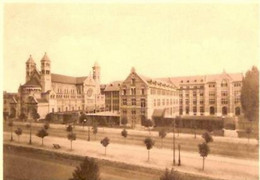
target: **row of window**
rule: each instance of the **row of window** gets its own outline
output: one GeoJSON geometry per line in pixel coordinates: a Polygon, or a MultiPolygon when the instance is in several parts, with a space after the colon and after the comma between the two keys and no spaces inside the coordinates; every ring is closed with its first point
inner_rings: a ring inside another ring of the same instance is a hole
{"type": "Polygon", "coordinates": [[[170,95],[177,96],[178,92],[176,91],[172,91],[159,89],[151,88],[151,94],[154,95],[170,95]]]}
{"type": "Polygon", "coordinates": [[[178,100],[176,99],[161,99],[163,100],[157,99],[158,100],[154,99],[154,107],[157,106],[161,106],[162,103],[162,106],[167,105],[169,105],[178,104],[178,100]]]}

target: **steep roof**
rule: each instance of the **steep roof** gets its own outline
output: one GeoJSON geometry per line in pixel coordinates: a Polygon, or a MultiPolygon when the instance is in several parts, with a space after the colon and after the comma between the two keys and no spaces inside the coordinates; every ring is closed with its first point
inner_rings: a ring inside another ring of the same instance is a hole
{"type": "Polygon", "coordinates": [[[40,60],[43,61],[50,61],[49,56],[48,58],[46,51],[42,59],[40,60]]]}
{"type": "Polygon", "coordinates": [[[87,76],[83,77],[74,77],[62,75],[56,74],[51,74],[51,78],[52,82],[62,83],[69,84],[82,84],[87,78],[87,76]]]}
{"type": "Polygon", "coordinates": [[[27,59],[26,64],[30,63],[35,64],[36,64],[33,59],[31,55],[30,54],[28,61],[27,59]]]}
{"type": "Polygon", "coordinates": [[[243,75],[242,73],[221,73],[223,74],[219,74],[203,75],[191,76],[173,77],[161,78],[157,78],[158,80],[162,80],[166,81],[168,80],[172,82],[174,84],[178,86],[180,84],[200,84],[209,82],[213,82],[223,78],[224,76],[227,77],[233,81],[242,81],[243,75]]]}
{"type": "Polygon", "coordinates": [[[30,80],[26,82],[23,86],[35,86],[38,87],[36,86],[41,87],[41,85],[39,81],[35,78],[31,78],[30,80]]]}

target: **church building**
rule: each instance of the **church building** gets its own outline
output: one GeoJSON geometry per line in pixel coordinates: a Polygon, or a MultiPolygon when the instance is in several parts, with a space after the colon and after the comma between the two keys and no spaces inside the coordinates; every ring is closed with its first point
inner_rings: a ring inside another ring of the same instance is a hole
{"type": "Polygon", "coordinates": [[[42,69],[38,70],[34,61],[31,55],[30,56],[26,63],[26,74],[25,83],[19,87],[18,94],[15,100],[15,107],[13,104],[11,112],[15,114],[15,117],[18,117],[21,113],[25,113],[27,115],[32,113],[30,112],[39,112],[40,118],[44,118],[48,113],[53,112],[74,112],[81,111],[92,112],[99,111],[104,109],[105,103],[105,99],[104,95],[101,95],[100,88],[100,66],[96,62],[92,68],[93,73],[88,76],[78,77],[74,77],[52,73],[51,66],[51,61],[45,52],[45,54],[41,60],[41,68],[42,69]]]}

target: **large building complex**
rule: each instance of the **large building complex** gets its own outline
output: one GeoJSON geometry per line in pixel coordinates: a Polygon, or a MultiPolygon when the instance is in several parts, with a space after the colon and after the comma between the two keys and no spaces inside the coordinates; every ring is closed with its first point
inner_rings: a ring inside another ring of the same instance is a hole
{"type": "Polygon", "coordinates": [[[100,85],[100,67],[96,62],[93,67],[93,73],[88,76],[80,77],[73,77],[51,73],[51,62],[46,53],[41,60],[41,71],[38,70],[31,55],[26,63],[26,71],[25,84],[19,86],[18,93],[4,93],[4,112],[17,118],[21,113],[27,114],[32,111],[38,112],[43,119],[50,112],[54,113],[58,112],[62,113],[67,112],[83,111],[87,112],[106,111],[112,112],[121,118],[126,118],[131,126],[141,125],[144,119],[152,119],[157,116],[161,116],[167,118],[175,118],[176,116],[189,117],[195,116],[230,117],[239,116],[241,113],[241,107],[240,98],[243,74],[237,73],[228,74],[224,70],[222,74],[180,77],[152,78],[143,76],[136,72],[134,67],[124,81],[115,81],[109,84],[104,85],[100,85]]]}
{"type": "Polygon", "coordinates": [[[26,81],[24,85],[20,85],[17,96],[12,96],[12,105],[13,106],[9,105],[9,114],[14,114],[16,118],[22,113],[28,114],[28,113],[33,111],[38,112],[41,118],[44,118],[48,113],[52,112],[87,111],[94,111],[98,109],[104,109],[105,101],[105,97],[100,92],[100,67],[96,62],[93,68],[93,75],[86,76],[82,77],[74,77],[56,74],[51,72],[51,62],[46,53],[41,60],[41,71],[38,70],[32,56],[30,56],[26,63],[26,81]]]}

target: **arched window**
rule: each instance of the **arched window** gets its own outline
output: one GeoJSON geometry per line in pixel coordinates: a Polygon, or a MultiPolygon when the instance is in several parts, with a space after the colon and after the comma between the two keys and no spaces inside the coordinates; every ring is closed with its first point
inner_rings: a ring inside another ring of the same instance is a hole
{"type": "Polygon", "coordinates": [[[240,107],[236,107],[235,110],[235,115],[238,116],[240,115],[240,107]]]}
{"type": "Polygon", "coordinates": [[[214,107],[210,107],[210,115],[214,115],[215,113],[215,108],[214,107]]]}
{"type": "Polygon", "coordinates": [[[222,115],[227,115],[227,107],[225,106],[223,107],[222,108],[222,115]]]}

